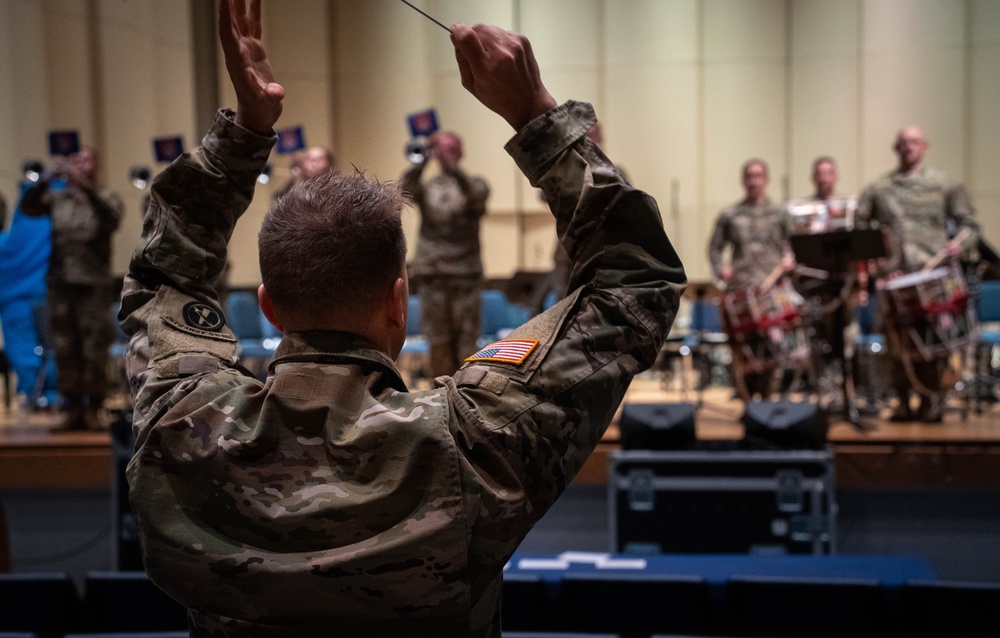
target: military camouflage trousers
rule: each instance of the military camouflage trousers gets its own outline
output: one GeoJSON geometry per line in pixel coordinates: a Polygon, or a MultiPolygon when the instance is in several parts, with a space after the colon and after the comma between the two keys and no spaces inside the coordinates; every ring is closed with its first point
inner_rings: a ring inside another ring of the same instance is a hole
{"type": "Polygon", "coordinates": [[[50,339],[56,356],[58,388],[68,406],[79,405],[85,396],[89,397],[90,405],[97,407],[103,402],[107,391],[107,368],[108,350],[113,338],[112,313],[108,291],[105,287],[62,283],[49,281],[47,298],[50,339]]]}
{"type": "Polygon", "coordinates": [[[420,289],[422,312],[421,329],[428,341],[430,353],[430,364],[432,376],[451,375],[463,364],[464,359],[477,351],[477,340],[480,334],[481,298],[481,282],[479,278],[447,276],[423,278],[420,289]]]}

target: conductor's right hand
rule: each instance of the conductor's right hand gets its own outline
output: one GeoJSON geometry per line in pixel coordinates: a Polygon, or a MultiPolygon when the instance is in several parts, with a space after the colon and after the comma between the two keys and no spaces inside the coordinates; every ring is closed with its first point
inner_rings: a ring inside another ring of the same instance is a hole
{"type": "Polygon", "coordinates": [[[539,70],[529,42],[525,36],[493,26],[478,24],[472,27],[459,23],[452,26],[451,38],[454,45],[463,86],[487,107],[502,116],[515,130],[519,130],[531,120],[555,107],[556,102],[542,83],[539,70]]]}
{"type": "Polygon", "coordinates": [[[282,111],[283,87],[275,82],[274,74],[261,41],[261,19],[260,0],[251,0],[248,14],[245,0],[219,0],[219,34],[227,69],[237,96],[236,123],[256,133],[268,136],[282,111]]]}

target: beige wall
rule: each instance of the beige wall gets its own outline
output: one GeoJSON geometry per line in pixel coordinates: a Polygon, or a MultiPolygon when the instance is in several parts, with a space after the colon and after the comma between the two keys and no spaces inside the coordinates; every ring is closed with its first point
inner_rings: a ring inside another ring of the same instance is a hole
{"type": "MultiPolygon", "coordinates": [[[[853,193],[894,164],[889,146],[895,130],[908,122],[923,125],[932,144],[928,161],[966,182],[988,237],[1000,244],[1000,3],[995,0],[424,0],[420,5],[446,23],[486,21],[521,30],[531,38],[546,82],[558,100],[581,99],[593,102],[604,127],[606,150],[637,184],[658,198],[666,226],[694,281],[708,276],[704,249],[719,209],[740,197],[739,166],[750,156],[761,156],[771,164],[770,193],[774,199],[808,194],[810,161],[820,153],[839,159],[842,192],[853,193]]],[[[341,167],[357,166],[384,179],[395,179],[404,170],[405,114],[434,106],[444,127],[457,130],[465,137],[467,169],[487,176],[493,190],[485,227],[484,258],[488,275],[504,276],[519,268],[544,269],[551,265],[553,222],[501,147],[512,132],[500,118],[486,112],[461,88],[447,34],[395,0],[282,0],[265,2],[265,41],[279,79],[289,92],[280,126],[304,125],[308,143],[334,146],[341,167]]],[[[149,138],[179,132],[189,146],[195,141],[192,35],[188,0],[0,0],[0,191],[11,197],[23,159],[44,155],[45,131],[57,127],[80,128],[84,140],[104,149],[106,182],[125,196],[130,211],[116,242],[115,269],[122,272],[138,235],[138,193],[126,183],[130,164],[151,162],[149,138]]],[[[275,180],[262,187],[234,238],[233,284],[256,283],[255,234],[272,193],[287,177],[287,157],[274,157],[275,180]]],[[[220,102],[234,104],[220,58],[220,102]]],[[[418,226],[414,211],[404,218],[412,242],[418,226]]]]}

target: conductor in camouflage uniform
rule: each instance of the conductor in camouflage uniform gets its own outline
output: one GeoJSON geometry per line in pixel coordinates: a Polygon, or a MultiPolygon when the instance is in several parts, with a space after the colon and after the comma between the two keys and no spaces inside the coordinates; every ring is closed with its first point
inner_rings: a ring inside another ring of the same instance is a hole
{"type": "Polygon", "coordinates": [[[404,191],[419,208],[421,223],[411,273],[418,282],[422,309],[421,328],[428,341],[432,376],[451,374],[463,360],[475,352],[480,331],[482,266],[480,240],[480,220],[485,214],[489,188],[482,178],[467,175],[459,165],[463,155],[461,138],[453,132],[440,132],[432,137],[428,146],[428,156],[437,159],[441,170],[439,174],[428,180],[421,180],[427,162],[415,164],[402,175],[401,184],[404,191]]]}
{"type": "MultiPolygon", "coordinates": [[[[708,254],[714,278],[725,283],[727,292],[739,292],[760,286],[777,266],[791,267],[788,244],[788,228],[785,208],[772,203],[765,190],[769,181],[768,165],[762,160],[754,158],[747,161],[742,168],[742,179],[745,195],[741,201],[723,210],[718,216],[708,248],[708,254]],[[731,252],[727,261],[724,254],[728,248],[731,252]]],[[[768,394],[771,373],[747,373],[743,380],[750,396],[768,394]]],[[[735,348],[732,356],[740,356],[735,348]]]]}
{"type": "MultiPolygon", "coordinates": [[[[898,132],[892,148],[898,157],[898,167],[866,187],[859,199],[856,222],[859,227],[882,228],[886,239],[888,256],[885,271],[894,272],[921,268],[942,250],[954,257],[965,251],[973,251],[978,242],[978,229],[973,208],[963,186],[941,171],[925,166],[924,158],[929,145],[921,129],[915,126],[908,126],[898,132]],[[962,243],[950,239],[964,229],[972,231],[962,243]]],[[[930,394],[922,394],[919,410],[915,416],[909,404],[914,383],[905,373],[902,364],[902,353],[890,339],[890,354],[895,362],[894,382],[899,403],[890,418],[895,421],[911,421],[915,417],[926,422],[941,422],[943,414],[943,374],[947,363],[945,359],[913,362],[916,379],[930,394]]]]}
{"type": "Polygon", "coordinates": [[[261,44],[258,2],[244,15],[222,0],[219,21],[223,49],[237,97],[237,111],[221,111],[199,150],[179,159],[155,179],[142,242],[133,256],[123,296],[122,325],[132,336],[127,363],[134,398],[137,445],[127,473],[147,572],[156,584],[187,607],[193,636],[499,637],[502,570],[519,543],[563,491],[600,440],[634,375],[653,364],[674,316],[686,278],[651,197],[625,184],[609,160],[584,135],[596,119],[591,105],[569,101],[559,107],[542,84],[528,40],[495,27],[454,25],[451,32],[463,85],[518,132],[505,147],[534,185],[545,190],[574,268],[575,293],[424,391],[408,392],[393,362],[405,339],[407,283],[401,213],[405,201],[397,187],[356,174],[315,177],[272,206],[260,231],[261,309],[285,334],[263,383],[236,367],[237,347],[209,285],[223,263],[234,224],[251,201],[256,177],[268,158],[284,91],[275,81],[261,44]]]}
{"type": "Polygon", "coordinates": [[[107,365],[108,349],[113,339],[110,280],[111,238],[119,223],[124,208],[117,194],[98,188],[99,157],[94,149],[86,147],[70,157],[65,188],[52,188],[52,176],[44,178],[26,192],[20,205],[23,212],[30,216],[50,215],[52,222],[52,245],[47,276],[47,302],[50,337],[56,356],[58,387],[66,414],[63,426],[69,430],[102,427],[100,412],[107,390],[107,365]]]}

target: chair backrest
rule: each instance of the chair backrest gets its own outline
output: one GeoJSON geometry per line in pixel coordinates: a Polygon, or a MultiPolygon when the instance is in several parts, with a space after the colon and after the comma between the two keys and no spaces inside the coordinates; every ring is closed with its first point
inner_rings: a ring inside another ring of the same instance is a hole
{"type": "Polygon", "coordinates": [[[422,309],[420,296],[416,294],[410,294],[408,301],[408,309],[406,331],[406,336],[417,336],[421,334],[421,315],[422,309]]]}
{"type": "Polygon", "coordinates": [[[507,299],[504,293],[499,290],[488,289],[481,292],[481,334],[491,340],[501,329],[508,328],[507,299]]]}
{"type": "Polygon", "coordinates": [[[726,588],[726,596],[732,628],[737,635],[784,637],[810,636],[818,638],[851,636],[856,637],[868,636],[879,637],[886,635],[886,607],[883,591],[878,581],[866,579],[747,577],[731,577],[726,588]]]}
{"type": "Polygon", "coordinates": [[[645,638],[656,633],[684,633],[701,634],[709,632],[710,620],[708,585],[704,578],[695,576],[654,575],[638,573],[576,574],[569,572],[561,580],[560,601],[564,615],[559,625],[575,631],[619,634],[623,638],[645,638]]]}
{"type": "Polygon", "coordinates": [[[256,298],[249,291],[231,291],[227,297],[226,302],[226,309],[227,321],[231,330],[241,340],[256,339],[263,339],[264,335],[261,324],[261,313],[256,298]]]}
{"type": "Polygon", "coordinates": [[[84,601],[87,630],[91,632],[134,632],[175,631],[184,630],[188,627],[186,609],[153,584],[144,572],[91,572],[86,575],[84,601]]]}
{"type": "Polygon", "coordinates": [[[503,636],[509,636],[511,631],[541,631],[548,628],[549,603],[546,585],[539,576],[528,574],[505,574],[503,579],[501,605],[503,636]]]}
{"type": "Polygon", "coordinates": [[[0,631],[33,632],[40,638],[61,638],[65,634],[78,629],[80,624],[80,600],[74,584],[66,573],[42,574],[23,573],[19,574],[0,574],[0,631]]]}
{"type": "Polygon", "coordinates": [[[979,295],[977,303],[977,317],[980,322],[1000,322],[1000,281],[984,281],[979,284],[979,295]]]}
{"type": "Polygon", "coordinates": [[[690,330],[700,332],[722,332],[721,314],[718,304],[712,301],[700,300],[696,300],[691,303],[691,311],[690,330]]]}
{"type": "Polygon", "coordinates": [[[965,638],[993,637],[1000,633],[1000,583],[972,583],[929,581],[909,581],[902,587],[901,618],[903,629],[902,635],[914,638],[937,636],[961,636],[965,638]]]}
{"type": "Polygon", "coordinates": [[[261,328],[261,332],[264,339],[276,339],[280,340],[283,336],[283,332],[277,329],[267,318],[261,310],[258,314],[261,328]]]}
{"type": "Polygon", "coordinates": [[[506,309],[507,314],[506,319],[507,324],[504,328],[514,329],[528,322],[532,317],[531,311],[526,307],[518,304],[510,303],[506,309]]]}

